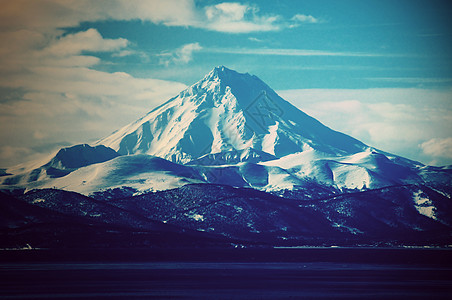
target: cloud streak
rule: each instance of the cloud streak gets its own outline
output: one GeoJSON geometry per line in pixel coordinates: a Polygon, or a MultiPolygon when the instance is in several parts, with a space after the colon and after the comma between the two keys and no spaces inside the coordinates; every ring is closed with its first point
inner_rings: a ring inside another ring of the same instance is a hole
{"type": "Polygon", "coordinates": [[[202,48],[199,44],[200,43],[190,43],[182,46],[174,51],[170,52],[166,52],[162,53],[159,55],[160,59],[160,63],[165,65],[167,66],[172,63],[177,64],[185,64],[193,60],[193,54],[203,49],[202,48]]]}
{"type": "Polygon", "coordinates": [[[396,83],[417,84],[448,84],[452,83],[452,78],[428,78],[422,77],[424,78],[418,77],[375,77],[371,78],[364,78],[364,79],[369,81],[386,82],[396,83]]]}
{"type": "Polygon", "coordinates": [[[206,52],[217,53],[230,54],[251,55],[274,56],[328,56],[351,57],[381,57],[392,56],[394,55],[388,54],[369,53],[357,52],[345,52],[329,51],[319,50],[297,49],[273,48],[213,48],[205,48],[202,50],[206,52]]]}

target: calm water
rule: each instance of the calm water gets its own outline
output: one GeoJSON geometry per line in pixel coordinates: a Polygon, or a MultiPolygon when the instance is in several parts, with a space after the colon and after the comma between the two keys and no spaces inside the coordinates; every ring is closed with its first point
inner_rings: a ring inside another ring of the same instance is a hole
{"type": "Polygon", "coordinates": [[[82,298],[109,299],[129,299],[133,298],[150,299],[323,299],[452,299],[452,269],[450,263],[444,265],[421,262],[413,264],[391,262],[387,263],[339,262],[335,261],[323,262],[310,258],[305,262],[299,260],[289,262],[285,261],[267,262],[263,261],[247,262],[220,261],[212,262],[189,261],[185,262],[170,261],[164,262],[28,262],[0,262],[0,299],[78,299],[82,298]]]}

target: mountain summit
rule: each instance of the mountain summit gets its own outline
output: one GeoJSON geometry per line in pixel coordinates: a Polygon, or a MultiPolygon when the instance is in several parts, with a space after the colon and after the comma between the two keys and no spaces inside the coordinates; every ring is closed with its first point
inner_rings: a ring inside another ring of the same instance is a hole
{"type": "Polygon", "coordinates": [[[314,149],[323,153],[338,155],[350,155],[364,150],[368,147],[352,137],[332,130],[298,109],[283,99],[272,89],[257,77],[252,75],[239,73],[222,66],[215,68],[202,79],[162,105],[156,108],[137,121],[126,126],[107,137],[102,139],[98,143],[112,148],[122,155],[129,154],[149,154],[161,157],[177,163],[187,163],[208,154],[213,154],[226,151],[235,151],[251,148],[257,151],[262,151],[279,158],[288,154],[314,149]]]}

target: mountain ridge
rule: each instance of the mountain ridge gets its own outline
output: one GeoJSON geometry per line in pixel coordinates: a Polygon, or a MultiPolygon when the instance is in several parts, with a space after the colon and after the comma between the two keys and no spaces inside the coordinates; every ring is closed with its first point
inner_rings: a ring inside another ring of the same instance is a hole
{"type": "Polygon", "coordinates": [[[89,245],[96,247],[112,244],[128,247],[135,245],[149,248],[170,246],[203,245],[207,242],[214,246],[230,247],[238,244],[244,247],[261,246],[398,246],[402,245],[423,246],[449,246],[452,230],[452,225],[448,217],[452,211],[452,203],[444,196],[424,186],[412,185],[397,186],[317,198],[283,198],[253,189],[235,188],[228,185],[204,184],[189,184],[179,188],[127,197],[104,197],[100,194],[92,197],[86,197],[76,193],[52,189],[43,189],[12,197],[0,192],[0,206],[7,202],[11,209],[20,212],[9,216],[6,223],[1,224],[0,241],[0,247],[15,243],[19,246],[30,245],[35,247],[62,246],[70,244],[77,248],[89,245]],[[65,234],[73,235],[75,231],[79,238],[71,242],[54,241],[53,226],[59,226],[57,235],[65,240],[65,234]],[[91,239],[84,245],[81,236],[87,231],[96,236],[98,241],[91,239]],[[417,204],[413,206],[410,197],[413,193],[417,195],[417,204]],[[431,209],[432,204],[442,209],[437,211],[431,209]],[[63,224],[66,217],[71,222],[63,224]],[[117,236],[112,241],[108,235],[117,236]],[[430,203],[424,201],[428,196],[430,203]],[[30,232],[37,233],[30,237],[30,232]]]}
{"type": "Polygon", "coordinates": [[[123,239],[132,245],[180,245],[178,239],[184,240],[184,245],[196,245],[195,237],[200,237],[205,245],[228,245],[240,243],[259,245],[379,245],[419,244],[424,245],[451,245],[452,225],[449,220],[452,213],[452,169],[431,167],[371,147],[345,134],[332,130],[287,102],[255,75],[237,73],[224,67],[217,67],[199,81],[139,119],[89,146],[84,144],[63,148],[46,160],[2,171],[0,190],[10,190],[14,199],[0,192],[0,199],[6,197],[2,204],[15,214],[3,218],[4,230],[8,243],[16,241],[31,241],[49,243],[55,235],[61,237],[67,233],[83,243],[83,232],[78,226],[90,232],[90,244],[97,245],[98,236],[111,236],[113,244],[120,245],[123,239]],[[72,217],[71,224],[64,227],[60,213],[72,217]],[[45,211],[30,209],[30,205],[45,208],[54,219],[45,218],[45,211]],[[14,198],[27,203],[15,203],[14,198]],[[169,232],[169,239],[161,238],[169,232]],[[38,237],[43,232],[45,241],[38,237]],[[42,224],[46,219],[52,224],[42,224]],[[24,214],[17,213],[23,207],[24,214]]]}

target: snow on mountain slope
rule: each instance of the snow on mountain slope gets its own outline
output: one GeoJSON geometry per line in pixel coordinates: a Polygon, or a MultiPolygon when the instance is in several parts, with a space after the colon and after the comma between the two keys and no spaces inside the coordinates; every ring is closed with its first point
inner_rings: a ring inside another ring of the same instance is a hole
{"type": "Polygon", "coordinates": [[[180,163],[186,163],[208,154],[251,148],[279,157],[309,149],[314,149],[327,153],[339,155],[347,155],[363,151],[366,147],[363,143],[344,134],[332,130],[296,108],[276,94],[271,88],[255,76],[238,73],[222,66],[214,69],[200,81],[196,83],[134,123],[126,126],[98,142],[114,149],[121,154],[147,153],[180,163]]]}
{"type": "Polygon", "coordinates": [[[274,166],[264,166],[259,164],[246,162],[224,165],[182,165],[157,157],[145,154],[136,154],[120,156],[105,162],[93,164],[77,169],[62,177],[43,176],[38,180],[15,185],[28,190],[33,189],[54,188],[77,192],[86,195],[105,190],[126,187],[132,188],[142,193],[152,191],[165,190],[180,187],[190,183],[211,183],[224,184],[237,187],[245,187],[268,191],[287,189],[304,186],[306,179],[296,177],[280,167],[274,166]]]}
{"type": "MultiPolygon", "coordinates": [[[[394,163],[383,154],[371,149],[348,156],[333,156],[313,150],[291,154],[281,158],[276,158],[264,152],[255,151],[250,148],[245,150],[237,150],[207,155],[184,166],[161,158],[145,154],[119,156],[104,162],[95,163],[76,169],[59,170],[68,172],[59,176],[54,176],[55,172],[46,175],[51,168],[37,168],[41,177],[30,180],[31,176],[35,171],[17,176],[5,177],[3,187],[7,187],[6,180],[21,179],[14,186],[27,189],[52,187],[78,192],[86,195],[105,190],[124,187],[129,187],[141,192],[161,190],[180,187],[189,183],[205,183],[224,184],[237,187],[247,187],[269,192],[288,190],[304,190],[321,185],[325,187],[353,189],[371,189],[408,184],[426,184],[425,180],[419,176],[417,170],[394,163]]],[[[437,186],[437,191],[449,198],[450,185],[437,186]]],[[[45,167],[55,165],[62,166],[66,160],[58,160],[56,155],[45,167]]],[[[431,175],[440,176],[440,173],[430,170],[431,175]]],[[[444,173],[442,179],[451,178],[444,173]]],[[[431,178],[424,173],[423,177],[431,178]]]]}
{"type": "Polygon", "coordinates": [[[311,178],[325,184],[339,187],[352,189],[356,188],[360,189],[365,188],[378,188],[395,185],[417,183],[423,183],[423,179],[417,174],[416,170],[395,163],[389,159],[382,153],[369,147],[366,151],[347,156],[333,156],[312,150],[294,154],[272,161],[262,162],[261,164],[268,166],[279,166],[297,178],[311,178]]]}
{"type": "Polygon", "coordinates": [[[87,195],[95,192],[113,188],[130,187],[142,192],[146,192],[158,190],[164,190],[182,186],[189,183],[196,183],[203,182],[203,178],[192,168],[177,164],[171,162],[157,157],[143,154],[126,156],[120,156],[105,162],[91,165],[81,168],[64,177],[52,179],[53,178],[46,179],[29,186],[35,188],[47,188],[54,187],[60,189],[73,191],[87,195]]]}
{"type": "Polygon", "coordinates": [[[250,148],[240,150],[232,150],[220,152],[219,153],[207,154],[197,159],[191,161],[186,164],[189,165],[217,165],[236,164],[240,162],[250,162],[255,163],[263,161],[267,161],[277,159],[276,157],[268,153],[250,148]]]}
{"type": "Polygon", "coordinates": [[[298,186],[303,186],[306,180],[294,176],[282,168],[273,166],[265,166],[260,164],[245,162],[234,164],[235,165],[211,166],[193,166],[205,178],[206,182],[220,184],[225,184],[237,187],[249,187],[260,190],[267,191],[271,191],[285,189],[293,189],[298,186]]]}

